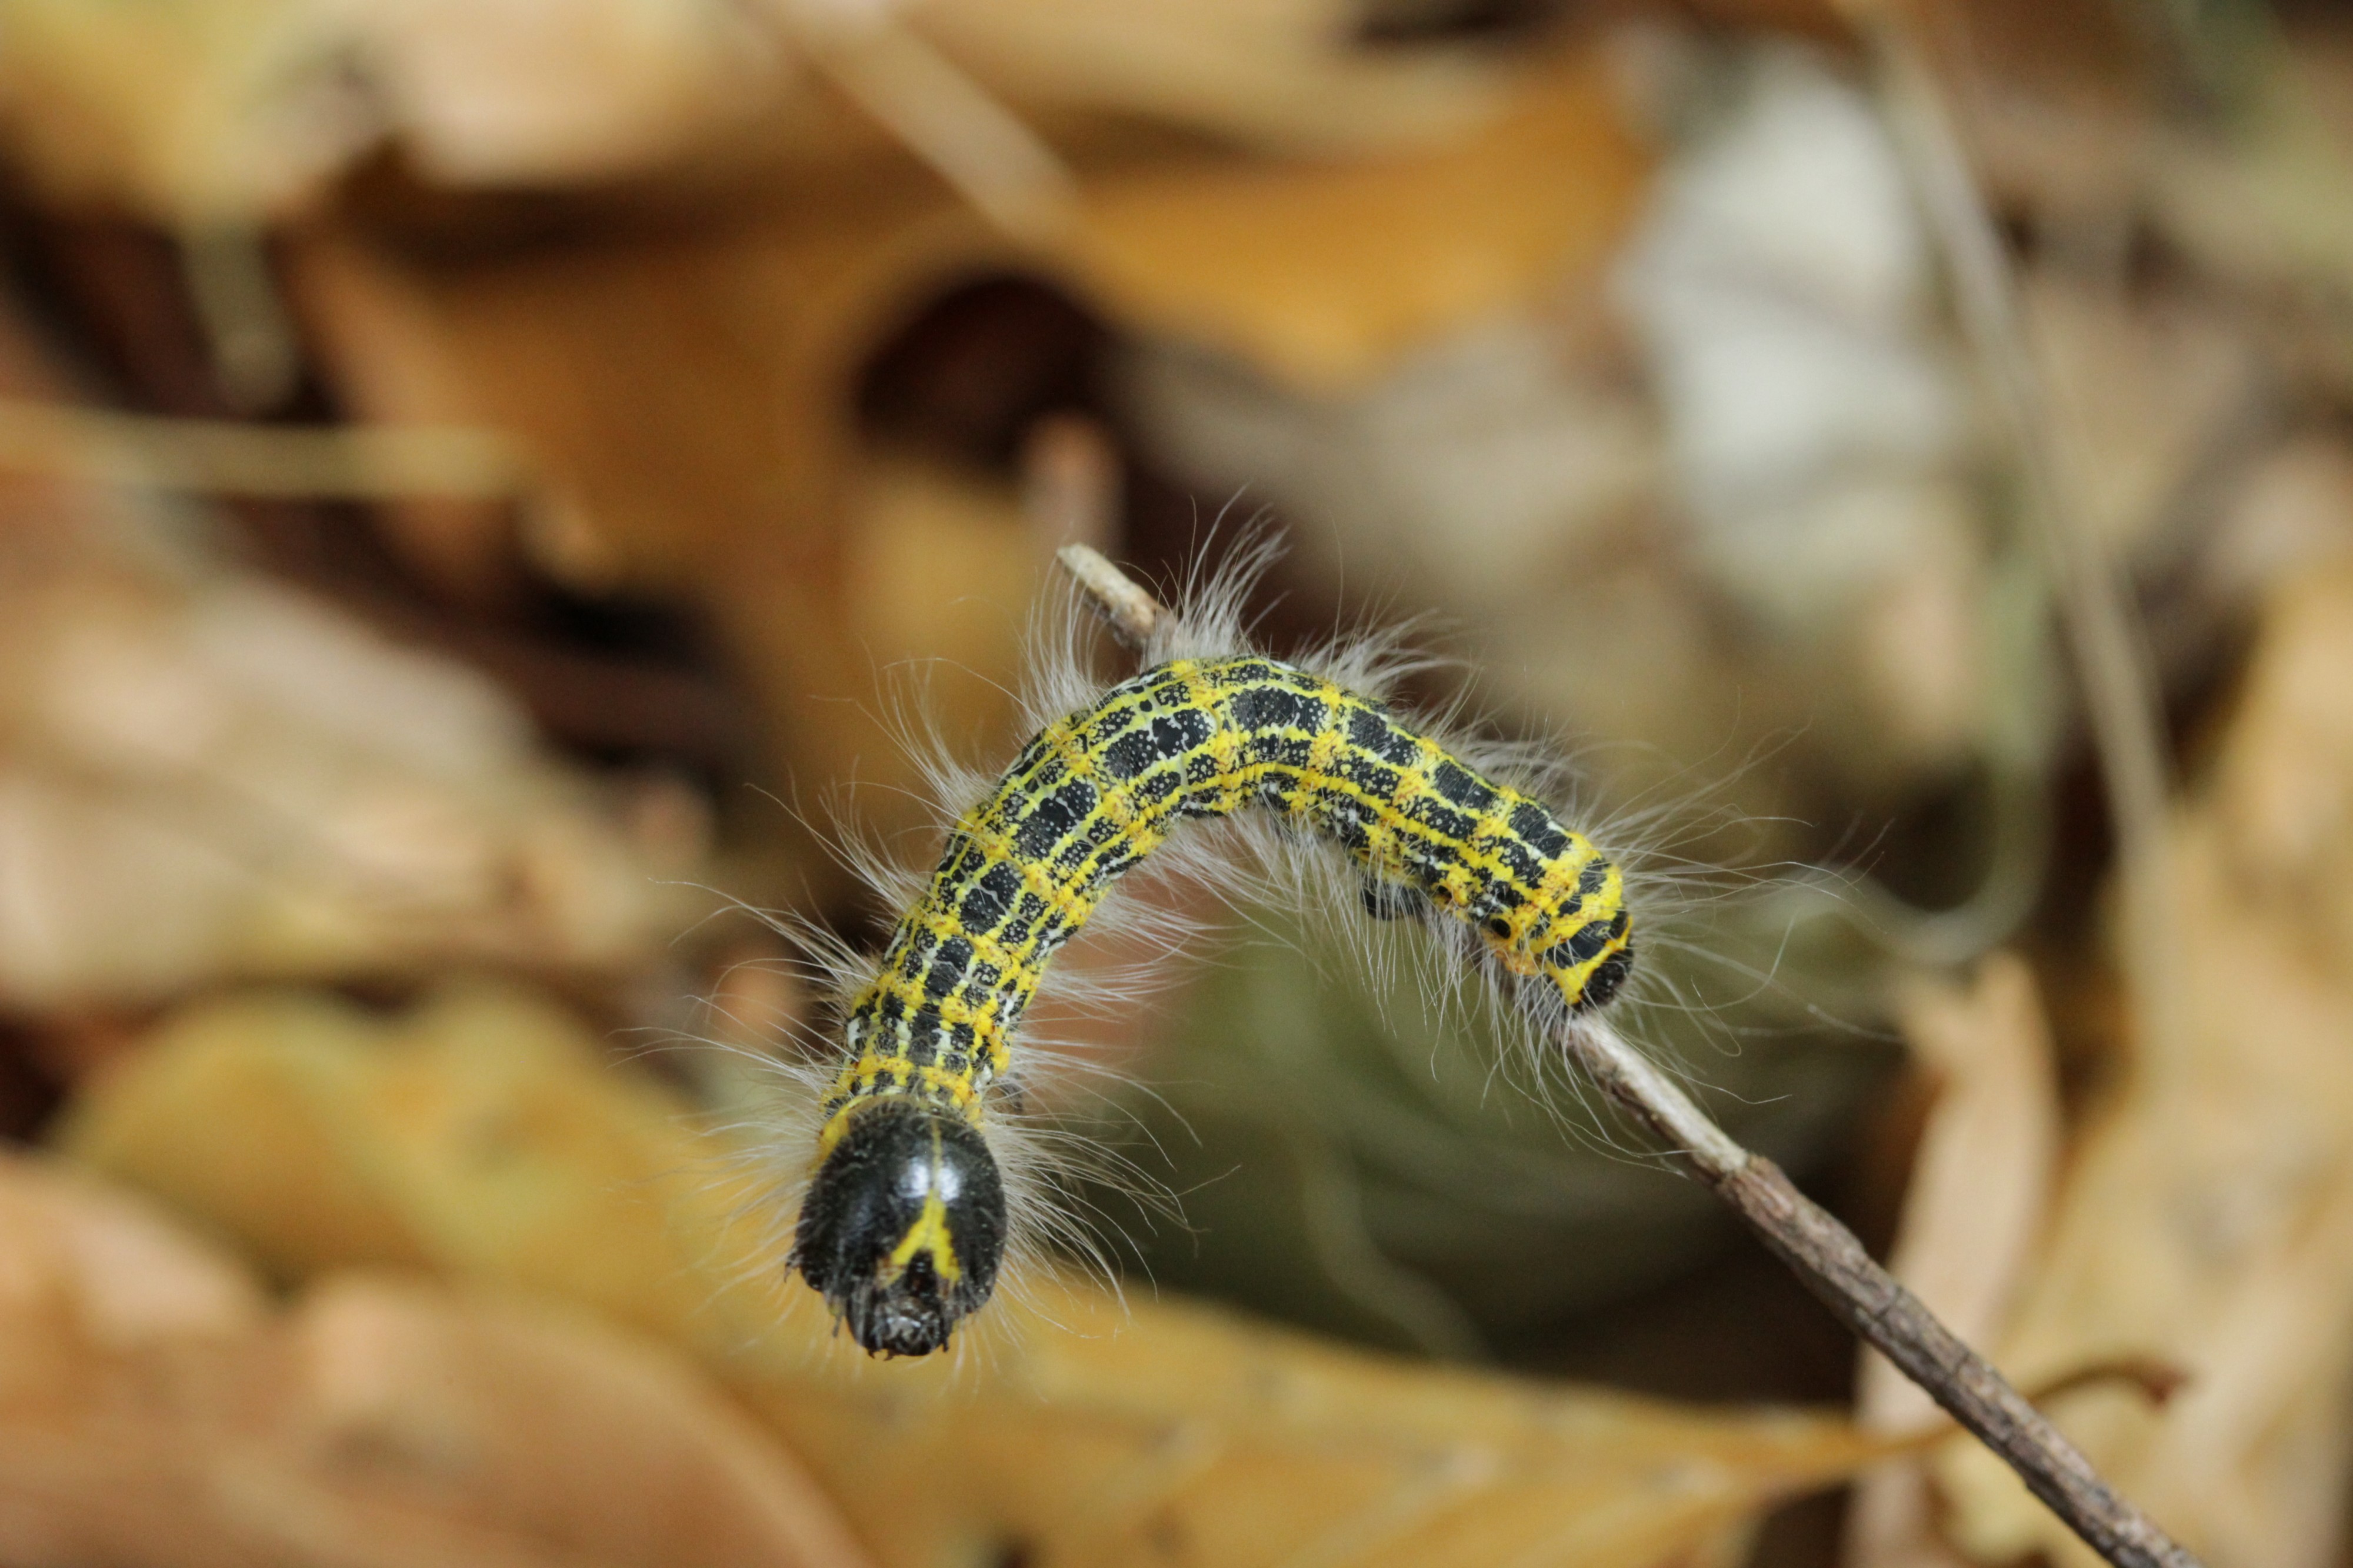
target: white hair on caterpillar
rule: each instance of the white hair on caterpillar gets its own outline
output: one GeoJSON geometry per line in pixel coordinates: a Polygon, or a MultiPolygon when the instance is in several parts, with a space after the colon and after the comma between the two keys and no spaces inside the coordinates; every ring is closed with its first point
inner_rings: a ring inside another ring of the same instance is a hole
{"type": "MultiPolygon", "coordinates": [[[[1567,1068],[1559,1043],[1573,1014],[1557,986],[1501,970],[1469,926],[1423,901],[1415,919],[1367,919],[1365,873],[1337,843],[1254,807],[1183,826],[1104,896],[1081,937],[1095,962],[1072,963],[1069,952],[1046,966],[1037,998],[1085,1016],[1131,1013],[1229,922],[1200,914],[1200,900],[1170,889],[1202,889],[1242,918],[1268,905],[1298,910],[1341,936],[1384,998],[1405,989],[1440,1013],[1482,1011],[1502,1024],[1506,1043],[1498,1068],[1547,1106],[1546,1087],[1565,1084],[1598,1115],[1579,1133],[1606,1139],[1612,1114],[1567,1068]],[[1106,962],[1107,948],[1135,955],[1106,962]],[[1419,984],[1398,986],[1406,966],[1419,984]]],[[[980,1129],[1003,1176],[1008,1215],[1002,1290],[1020,1297],[1023,1279],[1061,1258],[1119,1287],[1113,1258],[1122,1240],[1084,1206],[1090,1184],[1124,1191],[1146,1211],[1181,1218],[1175,1194],[1092,1131],[1129,1081],[1082,1047],[1023,1028],[1008,1070],[987,1087],[980,1129]]],[[[840,1026],[851,1001],[877,981],[880,960],[819,922],[796,914],[754,911],[787,942],[795,973],[820,1001],[814,1016],[791,1020],[781,1052],[754,1054],[767,1087],[729,1128],[738,1169],[755,1173],[765,1233],[784,1259],[814,1167],[822,1104],[849,1051],[840,1026]]],[[[1499,740],[1473,722],[1466,696],[1401,719],[1470,770],[1539,800],[1621,869],[1630,910],[1648,953],[1676,945],[1675,917],[1718,900],[1741,879],[1676,857],[1654,842],[1670,821],[1692,817],[1690,802],[1667,802],[1595,822],[1577,796],[1578,770],[1564,747],[1542,742],[1499,740]]],[[[1271,532],[1247,529],[1217,563],[1197,552],[1140,655],[1142,669],[1181,658],[1272,658],[1362,696],[1389,702],[1410,678],[1458,667],[1408,643],[1416,626],[1345,628],[1305,649],[1275,655],[1258,645],[1249,605],[1281,549],[1271,532]]],[[[905,911],[924,893],[947,831],[998,790],[1000,776],[958,761],[918,689],[902,689],[886,716],[917,771],[929,816],[923,858],[902,855],[853,825],[846,800],[833,799],[826,843],[881,910],[905,911]]],[[[1106,674],[1102,626],[1082,593],[1064,581],[1033,612],[1017,708],[1026,735],[1095,704],[1125,676],[1106,674]]],[[[1646,961],[1610,1011],[1693,1006],[1646,961]]],[[[1630,1158],[1651,1154],[1609,1140],[1630,1158]]]]}

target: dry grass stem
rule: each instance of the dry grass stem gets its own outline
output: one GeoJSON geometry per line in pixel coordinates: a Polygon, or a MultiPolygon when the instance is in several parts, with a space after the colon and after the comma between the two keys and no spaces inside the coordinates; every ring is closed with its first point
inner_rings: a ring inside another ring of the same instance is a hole
{"type": "Polygon", "coordinates": [[[2076,666],[2105,788],[2123,890],[2125,968],[2144,1070],[2179,1072],[2185,1051],[2179,971],[2170,956],[2182,952],[2169,903],[2166,823],[2169,788],[2161,702],[2125,585],[2090,528],[2063,443],[2065,409],[2052,405],[2029,348],[2013,268],[1971,174],[1939,81],[1900,6],[1856,5],[1849,9],[1873,48],[1889,118],[1926,220],[1944,261],[1958,321],[1982,377],[2016,470],[2022,514],[2055,582],[2061,619],[2076,666]]]}
{"type": "Polygon", "coordinates": [[[1078,181],[1055,150],[999,100],[922,37],[878,8],[855,16],[828,15],[823,7],[795,7],[788,14],[797,24],[798,40],[834,85],[934,172],[993,225],[1013,239],[1048,247],[1068,237],[1077,223],[1078,181]]]}
{"type": "Polygon", "coordinates": [[[530,468],[512,442],[491,431],[454,426],[390,426],[302,429],[222,421],[106,413],[18,399],[0,399],[0,470],[127,484],[166,490],[269,497],[370,500],[417,496],[518,499],[530,488],[530,468]]]}
{"type": "Polygon", "coordinates": [[[1130,579],[1097,550],[1080,542],[1063,546],[1058,552],[1058,558],[1120,641],[1131,648],[1141,648],[1169,613],[1148,592],[1130,579]]]}

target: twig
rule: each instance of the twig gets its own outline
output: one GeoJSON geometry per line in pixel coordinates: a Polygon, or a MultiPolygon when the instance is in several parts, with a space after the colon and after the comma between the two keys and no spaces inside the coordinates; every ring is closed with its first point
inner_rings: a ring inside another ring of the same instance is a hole
{"type": "Polygon", "coordinates": [[[1082,543],[1071,543],[1060,548],[1057,558],[1086,594],[1092,605],[1124,645],[1141,651],[1172,614],[1099,552],[1082,543]]]}
{"type": "Polygon", "coordinates": [[[1098,546],[1109,542],[1117,520],[1122,476],[1118,453],[1102,426],[1082,416],[1060,413],[1038,420],[1025,439],[1021,455],[1025,513],[1043,543],[1098,546]]]}
{"type": "Polygon", "coordinates": [[[1051,247],[1069,237],[1078,221],[1077,179],[1050,144],[988,89],[885,6],[826,3],[781,5],[780,10],[811,59],[845,95],[930,167],[997,229],[1018,241],[1051,247]]]}
{"type": "Polygon", "coordinates": [[[0,398],[0,470],[113,481],[167,490],[292,498],[376,500],[417,496],[520,499],[527,493],[532,477],[525,459],[512,443],[491,431],[456,426],[354,426],[304,428],[106,412],[31,401],[0,398]]]}
{"type": "Polygon", "coordinates": [[[1846,11],[1870,47],[1896,143],[1949,279],[1956,316],[1981,374],[2020,482],[2021,510],[2053,582],[2105,788],[2122,891],[2123,964],[2145,1073],[2179,1077],[2184,1053],[2178,954],[2183,948],[2171,902],[2167,823],[2169,792],[2164,715],[2127,588],[2087,520],[2062,439],[2064,407],[2053,407],[2030,348],[2013,268],[1971,173],[1947,99],[1904,5],[1849,0],[1846,11]]]}
{"type": "MultiPolygon", "coordinates": [[[[2012,1468],[2030,1489],[2099,1553],[2119,1568],[2199,1568],[2196,1559],[2103,1480],[2082,1453],[1988,1363],[1954,1335],[1913,1295],[1873,1261],[1846,1226],[1799,1193],[1778,1166],[1736,1143],[1677,1086],[1602,1020],[1587,1018],[1571,1025],[1563,1043],[1573,1060],[1660,1141],[1684,1169],[1718,1194],[1850,1329],[1878,1350],[2012,1468]]],[[[1098,552],[1075,544],[1060,552],[1060,560],[1115,632],[1133,647],[1141,645],[1171,613],[1098,552]]]]}
{"type": "Polygon", "coordinates": [[[284,403],[295,390],[302,370],[301,348],[271,265],[267,236],[258,225],[235,224],[194,226],[181,236],[180,257],[188,296],[206,343],[217,384],[236,410],[248,413],[266,412],[284,403]]]}

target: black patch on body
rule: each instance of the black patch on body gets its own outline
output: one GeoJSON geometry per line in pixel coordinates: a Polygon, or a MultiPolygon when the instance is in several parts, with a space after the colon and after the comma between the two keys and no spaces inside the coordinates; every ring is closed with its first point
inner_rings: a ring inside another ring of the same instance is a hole
{"type": "Polygon", "coordinates": [[[1019,870],[1009,862],[1001,862],[988,868],[966,891],[959,908],[959,917],[966,928],[980,934],[991,931],[1007,916],[1022,890],[1019,870]]]}
{"type": "Polygon", "coordinates": [[[1482,811],[1496,801],[1497,792],[1468,770],[1451,761],[1440,763],[1434,773],[1433,785],[1438,794],[1452,805],[1472,811],[1482,811]]]}
{"type": "Polygon", "coordinates": [[[1386,763],[1401,767],[1415,761],[1418,749],[1412,738],[1377,712],[1367,709],[1359,708],[1349,710],[1347,731],[1351,745],[1371,753],[1386,763]]]}
{"type": "Polygon", "coordinates": [[[1301,693],[1262,687],[1240,690],[1230,700],[1229,711],[1234,725],[1247,731],[1292,727],[1315,732],[1323,727],[1327,714],[1324,702],[1301,693]]]}
{"type": "Polygon", "coordinates": [[[1014,849],[1027,860],[1044,860],[1077,826],[1092,812],[1097,803],[1096,790],[1083,781],[1073,781],[1038,803],[1013,836],[1014,849]]]}
{"type": "Polygon", "coordinates": [[[1475,819],[1465,813],[1452,809],[1426,796],[1409,802],[1405,814],[1408,819],[1425,826],[1451,842],[1460,843],[1469,838],[1475,828],[1475,819]]]}
{"type": "Polygon", "coordinates": [[[1573,1011],[1581,1012],[1608,1004],[1617,994],[1631,972],[1634,955],[1633,944],[1630,942],[1599,965],[1588,981],[1582,994],[1573,1011]]]}
{"type": "Polygon", "coordinates": [[[1566,851],[1569,842],[1568,837],[1544,808],[1531,802],[1525,802],[1514,808],[1508,820],[1512,830],[1529,844],[1540,855],[1549,859],[1566,851]]]}

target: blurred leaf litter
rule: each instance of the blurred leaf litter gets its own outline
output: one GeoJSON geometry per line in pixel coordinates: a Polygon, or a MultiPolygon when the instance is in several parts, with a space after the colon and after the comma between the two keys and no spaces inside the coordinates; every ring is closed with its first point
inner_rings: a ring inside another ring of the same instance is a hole
{"type": "MultiPolygon", "coordinates": [[[[454,4],[449,0],[202,0],[164,7],[73,0],[12,0],[0,13],[13,44],[4,68],[11,132],[31,171],[58,200],[125,205],[177,226],[248,226],[319,205],[337,174],[389,140],[434,181],[463,185],[609,180],[697,160],[742,158],[746,142],[822,157],[873,143],[876,134],[820,84],[902,32],[929,37],[980,88],[1046,111],[1136,110],[1260,143],[1344,149],[1454,133],[1493,110],[1500,71],[1473,52],[1442,47],[1362,54],[1347,47],[1354,7],[1331,1],[1106,4],[1102,0],[937,0],[920,7],[600,0],[553,8],[522,0],[454,4]]],[[[923,83],[884,79],[884,110],[919,118],[925,105],[889,101],[923,83]]]]}
{"type": "MultiPolygon", "coordinates": [[[[666,879],[691,874],[706,855],[704,806],[674,784],[596,780],[549,754],[508,692],[450,658],[394,642],[318,601],[234,563],[196,522],[153,501],[58,481],[10,477],[0,486],[0,1001],[14,1010],[151,1005],[225,977],[413,973],[454,963],[500,963],[561,973],[641,964],[692,908],[666,879]]],[[[50,389],[14,332],[0,340],[12,390],[50,389]]]]}
{"type": "Polygon", "coordinates": [[[854,1568],[867,1561],[822,1496],[785,1451],[683,1356],[572,1309],[381,1273],[330,1275],[285,1309],[269,1301],[242,1263],[130,1194],[16,1154],[0,1160],[0,1226],[12,1273],[0,1302],[0,1552],[12,1563],[193,1568],[255,1563],[369,1564],[371,1568],[554,1568],[556,1564],[706,1563],[854,1568]]]}
{"type": "MultiPolygon", "coordinates": [[[[2353,1456],[2353,1089],[2342,1047],[2353,1034],[2353,951],[2345,893],[2353,861],[2353,709],[2343,675],[2353,654],[2353,578],[2342,563],[2274,590],[2242,698],[2211,781],[2175,822],[2179,906],[2198,950],[2186,957],[2189,1054],[2178,1067],[2133,1059],[2080,1141],[2041,1259],[1999,1342],[2004,1366],[2029,1379],[2063,1362],[2122,1353],[2160,1353],[2189,1371],[2189,1386],[2161,1413],[2085,1393],[2062,1408],[2061,1420],[2117,1483],[2154,1500],[2174,1530],[2213,1560],[2282,1567],[2325,1563],[2343,1532],[2341,1480],[2353,1456]]],[[[2040,1510],[1975,1456],[1954,1451],[1942,1473],[1957,1498],[1956,1538],[1974,1555],[1989,1560],[2036,1546],[2073,1563],[2077,1551],[2045,1530],[2040,1510]]]]}
{"type": "Polygon", "coordinates": [[[477,987],[447,992],[404,1017],[372,1016],[322,995],[267,992],[201,1005],[167,1021],[151,1046],[73,1109],[62,1140],[74,1160],[148,1189],[182,1212],[252,1246],[281,1279],[369,1262],[422,1263],[454,1276],[572,1300],[686,1347],[792,1443],[881,1563],[915,1565],[1019,1552],[1030,1563],[1469,1563],[1572,1555],[1579,1563],[1640,1565],[1730,1559],[1759,1508],[1848,1474],[1880,1450],[1839,1420],[1789,1410],[1718,1412],[1422,1367],[1324,1347],[1201,1307],[1113,1297],[1086,1280],[1044,1277],[962,1356],[889,1365],[855,1360],[807,1296],[782,1302],[769,1215],[743,1202],[772,1173],[713,1142],[653,1079],[609,1068],[568,1017],[524,994],[477,987]]]}
{"type": "MultiPolygon", "coordinates": [[[[422,223],[347,212],[296,243],[296,300],[347,403],[382,417],[484,423],[523,437],[555,484],[565,527],[531,536],[543,569],[592,593],[626,586],[713,608],[776,722],[776,765],[810,779],[902,777],[864,701],[874,659],[946,653],[948,702],[984,746],[1044,547],[1005,471],[881,444],[851,406],[878,341],[984,272],[1055,279],[1098,311],[1121,370],[1104,414],[1129,447],[1217,499],[1246,480],[1280,502],[1301,545],[1294,593],[1444,611],[1506,722],[1638,742],[1599,761],[1629,795],[1792,730],[1782,767],[1739,769],[1728,798],[1767,823],[1766,856],[1820,853],[1789,816],[1831,825],[1911,810],[1975,769],[2010,793],[1911,841],[1933,907],[2004,859],[2063,874],[2028,949],[2054,979],[2062,1062],[2102,1109],[2068,1163],[2052,1241],[2021,1283],[2021,1373],[2111,1350],[2176,1353],[2209,1391],[2160,1418],[2091,1408],[2073,1417],[2161,1514],[2224,1555],[2300,1565],[2327,1556],[2343,1444],[2327,1407],[2344,1341],[2328,1247],[2329,1095],[2312,1063],[2208,1061],[2194,1101],[2136,1082],[2108,1106],[2098,1073],[2116,1058],[2066,931],[2084,851],[2010,821],[2071,764],[2039,572],[2019,551],[1875,118],[1837,53],[1652,32],[1610,58],[1660,71],[1672,129],[1663,178],[1603,102],[1598,54],[1510,73],[1445,49],[1352,55],[1318,6],[1217,7],[1124,32],[1077,4],[996,9],[992,64],[981,5],[921,16],[935,44],[1018,99],[1072,163],[1098,228],[1026,251],[987,230],[823,89],[776,101],[756,132],[717,129],[744,101],[693,63],[703,17],[647,9],[646,75],[599,98],[596,69],[547,72],[506,97],[522,121],[411,118],[408,156],[432,176],[565,178],[671,163],[672,184],[591,197],[566,237],[518,245],[481,208],[422,223]],[[1162,141],[1064,112],[1109,100],[1294,150],[1360,121],[1364,142],[1424,143],[1363,163],[1321,164],[1162,141]],[[2288,1135],[2249,1148],[2244,1092],[2281,1075],[2288,1135]],[[1247,58],[1295,91],[1218,93],[1254,76],[1198,62],[1247,58]],[[1611,306],[1594,282],[1633,224],[1611,306]],[[2262,1293],[2182,1251],[2181,1227],[2262,1293]],[[752,204],[744,172],[795,171],[752,204]]],[[[2021,237],[2044,366],[2089,454],[2098,525],[2151,595],[2158,653],[2179,696],[2229,658],[2231,626],[2276,582],[2345,546],[2347,365],[2327,199],[2342,170],[2314,115],[2151,134],[2146,106],[2091,92],[2052,118],[1997,48],[1971,123],[2000,210],[2021,237]]],[[[1203,1195],[1307,1245],[1383,1237],[1410,1257],[1428,1191],[1388,1185],[1394,1112],[1463,1108],[1412,1079],[1434,1049],[1415,1018],[1246,952],[1204,980],[1181,1026],[1219,1064],[1353,1059],[1348,1100],[1377,1112],[1335,1129],[1292,1110],[1268,1190],[1203,1195]],[[1255,992],[1262,1036],[1230,1026],[1231,994],[1255,992]],[[1371,1147],[1376,1182],[1330,1157],[1371,1147]]],[[[2195,895],[2202,984],[2256,974],[2265,1049],[2323,1038],[2335,960],[2306,950],[2334,916],[2282,868],[2327,863],[2336,765],[2323,746],[2224,792],[2277,840],[2195,895]]],[[[66,146],[171,224],[285,210],[363,141],[331,135],[240,164],[235,68],[121,96],[145,142],[66,146]]],[[[1341,1247],[1303,1284],[1210,1257],[1283,1306],[1369,1336],[1440,1344],[1463,1324],[1383,1254],[1341,1247]]],[[[2015,1497],[1948,1471],[1963,1544],[2008,1555],[2042,1527],[2015,1497]]],[[[1957,925],[1878,921],[1915,952],[1973,953],[2017,924],[2016,879],[1957,925]]],[[[1989,1241],[1939,1227],[1927,1169],[1913,1234],[1926,1271],[2020,1247],[2031,1213],[1989,1241]]],[[[423,1258],[414,1235],[326,1180],[318,1233],[423,1258]]],[[[1543,1120],[1489,1128],[1481,1106],[1455,1154],[1525,1177],[1543,1120]]],[[[58,53],[9,60],[51,79],[19,103],[79,102],[72,28],[107,22],[51,8],[58,53]]],[[[1852,1020],[1883,1007],[1878,962],[1849,952],[1821,976],[1852,1020]]],[[[2035,66],[2067,68],[2063,18],[2006,22],[2035,66]]],[[[254,60],[309,36],[295,8],[257,8],[254,60]]],[[[501,89],[493,50],[436,68],[440,83],[501,89]]],[[[463,52],[528,19],[520,9],[429,40],[463,52]]],[[[2017,1010],[1979,998],[1970,1028],[2017,1030],[2017,1010]]],[[[294,1200],[264,1181],[236,1202],[266,1217],[294,1200]]],[[[1977,1154],[2014,1173],[2031,1153],[1981,1139],[1977,1154]]],[[[1548,1156],[1529,1188],[1593,1180],[1548,1156]]],[[[2333,723],[2317,679],[2299,733],[2333,723]]],[[[2327,82],[2332,56],[2306,49],[2295,71],[2327,82]]],[[[403,535],[425,559],[434,523],[418,514],[403,535]]]]}

